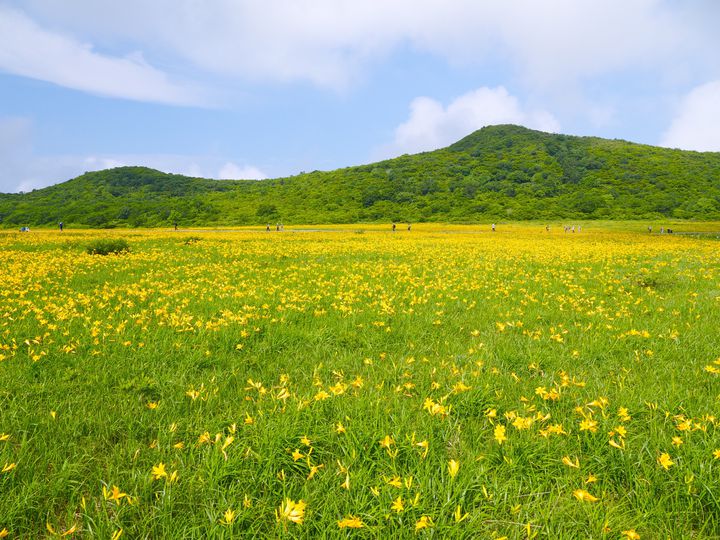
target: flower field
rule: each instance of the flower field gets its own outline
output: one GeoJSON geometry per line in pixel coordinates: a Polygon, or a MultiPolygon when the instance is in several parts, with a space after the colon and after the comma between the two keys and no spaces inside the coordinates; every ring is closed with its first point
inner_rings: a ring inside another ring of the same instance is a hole
{"type": "Polygon", "coordinates": [[[576,234],[530,225],[499,227],[497,234],[476,227],[417,225],[411,231],[374,227],[283,233],[246,230],[217,232],[103,231],[0,232],[0,538],[230,538],[235,537],[326,538],[720,538],[720,242],[713,238],[655,234],[589,226],[576,234]],[[87,246],[100,238],[126,240],[131,250],[109,255],[88,254],[87,246]]]}

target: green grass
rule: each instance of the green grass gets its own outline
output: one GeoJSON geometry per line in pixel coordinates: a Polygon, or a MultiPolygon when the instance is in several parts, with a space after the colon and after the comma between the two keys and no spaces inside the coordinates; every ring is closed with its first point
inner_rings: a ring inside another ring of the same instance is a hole
{"type": "Polygon", "coordinates": [[[516,224],[497,233],[461,234],[471,229],[421,226],[394,234],[377,230],[316,233],[192,233],[137,231],[124,233],[54,232],[0,235],[3,265],[0,289],[0,432],[0,466],[17,465],[0,476],[0,529],[19,539],[50,536],[46,523],[59,533],[76,526],[75,537],[109,538],[122,528],[123,538],[340,537],[383,538],[620,538],[623,531],[635,530],[643,538],[708,538],[720,536],[720,462],[712,454],[720,445],[717,415],[719,376],[703,369],[720,357],[720,258],[715,240],[612,230],[589,225],[586,232],[574,235],[516,224]],[[87,244],[107,237],[127,239],[132,251],[101,258],[84,253],[87,244]],[[303,524],[277,521],[276,511],[285,498],[307,503],[303,524]],[[362,519],[362,529],[340,529],[337,521],[352,515],[362,519]],[[153,479],[152,470],[161,463],[178,479],[153,479]],[[102,494],[115,486],[128,495],[117,502],[102,494]],[[599,500],[580,502],[572,493],[582,488],[599,500]],[[493,430],[505,425],[508,440],[498,445],[493,430]],[[597,422],[597,432],[580,430],[584,417],[597,422]],[[558,423],[566,434],[543,436],[541,432],[558,423]],[[675,464],[665,470],[657,460],[666,451],[675,464]],[[448,460],[460,462],[457,477],[449,476],[448,460]],[[232,524],[222,523],[227,509],[237,512],[232,524]],[[414,531],[423,515],[433,526],[414,531]],[[445,408],[432,415],[427,399],[445,408]],[[388,435],[393,441],[387,449],[379,443],[388,435]],[[403,512],[391,509],[400,496],[403,512]],[[555,388],[558,399],[542,399],[555,388]]]}

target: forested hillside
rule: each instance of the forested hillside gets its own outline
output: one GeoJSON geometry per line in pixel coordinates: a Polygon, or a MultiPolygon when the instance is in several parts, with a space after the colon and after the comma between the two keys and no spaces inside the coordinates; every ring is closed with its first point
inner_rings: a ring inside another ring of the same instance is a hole
{"type": "Polygon", "coordinates": [[[616,140],[548,134],[516,126],[494,126],[483,128],[447,148],[334,171],[304,173],[293,177],[256,181],[225,181],[183,177],[140,167],[125,167],[84,174],[78,178],[27,194],[0,194],[0,226],[67,224],[97,227],[130,226],[166,226],[176,221],[181,225],[230,225],[276,223],[330,223],[376,221],[456,221],[558,219],[635,219],[669,217],[695,219],[720,219],[720,153],[703,153],[666,149],[616,140]]]}

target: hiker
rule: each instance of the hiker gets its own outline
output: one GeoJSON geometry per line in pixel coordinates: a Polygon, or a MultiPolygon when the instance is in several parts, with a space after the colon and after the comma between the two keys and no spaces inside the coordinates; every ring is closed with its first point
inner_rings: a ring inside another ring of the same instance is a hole
{"type": "Polygon", "coordinates": [[[266,232],[270,232],[270,225],[268,222],[266,225],[266,232]]]}
{"type": "Polygon", "coordinates": [[[652,233],[652,226],[648,226],[647,229],[648,229],[648,233],[652,233]]]}
{"type": "Polygon", "coordinates": [[[174,230],[177,231],[178,229],[178,223],[176,222],[174,222],[174,230]]]}
{"type": "Polygon", "coordinates": [[[497,224],[493,223],[491,225],[492,232],[495,232],[496,230],[496,225],[497,224]]]}
{"type": "Polygon", "coordinates": [[[280,230],[280,223],[277,223],[276,226],[276,232],[279,232],[280,230]]]}
{"type": "Polygon", "coordinates": [[[392,223],[392,231],[395,232],[396,230],[396,224],[394,223],[392,223]]]}
{"type": "Polygon", "coordinates": [[[407,226],[407,231],[410,231],[411,229],[411,225],[409,222],[407,226]]]}
{"type": "Polygon", "coordinates": [[[59,228],[60,232],[62,232],[64,227],[64,223],[63,222],[59,222],[59,228]]]}

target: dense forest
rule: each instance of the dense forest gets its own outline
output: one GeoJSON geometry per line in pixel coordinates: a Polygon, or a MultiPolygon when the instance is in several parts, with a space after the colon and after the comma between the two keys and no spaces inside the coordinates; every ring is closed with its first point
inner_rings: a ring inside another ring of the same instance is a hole
{"type": "Polygon", "coordinates": [[[445,149],[400,157],[368,165],[259,181],[241,180],[211,180],[168,174],[142,167],[124,167],[88,173],[63,183],[23,194],[0,194],[0,226],[68,224],[95,227],[191,225],[241,225],[275,223],[342,223],[388,221],[436,221],[467,222],[487,220],[576,219],[653,219],[665,217],[688,219],[720,219],[720,153],[703,153],[666,149],[616,140],[548,134],[514,125],[484,127],[445,149]]]}

